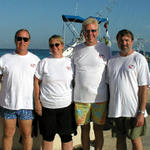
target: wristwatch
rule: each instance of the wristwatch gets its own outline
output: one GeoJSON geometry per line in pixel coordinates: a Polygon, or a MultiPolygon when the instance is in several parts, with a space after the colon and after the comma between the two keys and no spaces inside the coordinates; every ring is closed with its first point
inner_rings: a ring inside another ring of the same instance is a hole
{"type": "Polygon", "coordinates": [[[145,111],[139,110],[138,112],[144,115],[145,113],[145,111]]]}

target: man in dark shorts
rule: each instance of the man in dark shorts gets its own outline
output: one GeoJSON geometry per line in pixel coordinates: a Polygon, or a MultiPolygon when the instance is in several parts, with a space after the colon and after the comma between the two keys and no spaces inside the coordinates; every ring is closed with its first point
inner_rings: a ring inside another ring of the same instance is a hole
{"type": "Polygon", "coordinates": [[[120,49],[120,53],[109,60],[107,69],[108,77],[107,81],[109,85],[110,93],[109,110],[108,117],[112,118],[113,127],[112,132],[113,137],[117,137],[117,150],[127,150],[126,139],[127,136],[131,140],[134,150],[143,150],[142,139],[141,141],[141,136],[145,135],[145,131],[146,127],[145,117],[147,117],[146,107],[148,87],[149,83],[150,83],[149,78],[149,71],[148,64],[144,56],[132,49],[134,38],[132,32],[128,30],[124,29],[124,30],[119,31],[116,37],[119,49],[120,49]]]}

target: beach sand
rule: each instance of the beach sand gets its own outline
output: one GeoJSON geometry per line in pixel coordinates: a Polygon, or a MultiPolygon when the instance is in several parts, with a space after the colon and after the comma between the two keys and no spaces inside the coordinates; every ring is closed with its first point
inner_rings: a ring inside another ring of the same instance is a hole
{"type": "MultiPolygon", "coordinates": [[[[147,106],[147,110],[149,114],[149,116],[147,118],[147,135],[141,138],[143,139],[144,150],[150,150],[150,89],[149,91],[148,102],[147,106]]],[[[116,144],[116,139],[111,137],[111,131],[109,130],[105,131],[104,132],[104,143],[103,150],[115,150],[116,144]]],[[[76,135],[78,136],[74,136],[73,139],[74,150],[80,150],[81,144],[80,138],[81,136],[81,131],[79,126],[77,129],[78,134],[76,135]]],[[[14,139],[13,150],[20,150],[22,149],[22,145],[19,142],[19,140],[20,136],[19,131],[17,127],[14,139]]],[[[33,141],[33,150],[40,150],[41,148],[42,137],[39,134],[38,137],[35,138],[34,136],[33,141]]],[[[56,150],[61,150],[61,144],[60,139],[58,135],[56,135],[54,141],[53,149],[56,150]]],[[[3,129],[2,131],[3,126],[1,122],[2,122],[2,119],[0,117],[0,150],[2,150],[2,141],[3,129]]],[[[130,150],[132,146],[129,140],[127,140],[127,146],[129,150],[130,150]]],[[[91,140],[95,139],[94,138],[93,129],[90,134],[91,140]]],[[[92,146],[91,149],[92,150],[94,150],[92,146]]]]}
{"type": "MultiPolygon", "coordinates": [[[[103,150],[115,150],[115,147],[116,139],[111,137],[111,132],[109,129],[108,131],[104,131],[104,143],[103,150]]],[[[149,142],[150,138],[150,115],[147,119],[148,126],[147,135],[143,137],[143,140],[144,150],[150,150],[150,140],[149,142]]],[[[73,137],[73,140],[74,150],[80,150],[81,146],[80,137],[81,134],[80,127],[78,129],[78,135],[73,137]]],[[[18,128],[14,138],[13,150],[22,150],[22,145],[18,142],[20,137],[20,135],[18,130],[18,128]]],[[[41,136],[37,136],[39,137],[34,138],[33,143],[33,150],[40,150],[41,148],[41,143],[42,139],[41,136]]],[[[53,148],[55,149],[53,150],[61,150],[61,146],[60,139],[58,135],[56,135],[54,142],[53,148]]],[[[129,150],[130,150],[132,146],[129,140],[127,140],[127,146],[129,150]]],[[[93,130],[90,135],[92,140],[93,138],[94,140],[94,137],[93,130]]],[[[0,130],[0,141],[2,141],[1,139],[2,137],[2,133],[0,130]]],[[[0,142],[0,150],[2,150],[2,143],[0,142]]],[[[94,150],[92,146],[91,149],[91,150],[93,149],[94,150]]]]}

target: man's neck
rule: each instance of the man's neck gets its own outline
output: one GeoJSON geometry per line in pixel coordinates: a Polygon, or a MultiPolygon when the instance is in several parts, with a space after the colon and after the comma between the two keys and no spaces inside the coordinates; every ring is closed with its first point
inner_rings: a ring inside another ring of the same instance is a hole
{"type": "Polygon", "coordinates": [[[23,51],[25,50],[21,51],[23,50],[16,50],[15,52],[19,55],[24,55],[28,54],[28,50],[23,51]]]}
{"type": "Polygon", "coordinates": [[[84,43],[88,46],[93,46],[97,44],[97,41],[90,43],[91,42],[86,42],[84,43]]]}
{"type": "Polygon", "coordinates": [[[129,52],[126,52],[120,51],[120,56],[126,57],[127,56],[131,55],[134,51],[132,48],[129,52]]]}

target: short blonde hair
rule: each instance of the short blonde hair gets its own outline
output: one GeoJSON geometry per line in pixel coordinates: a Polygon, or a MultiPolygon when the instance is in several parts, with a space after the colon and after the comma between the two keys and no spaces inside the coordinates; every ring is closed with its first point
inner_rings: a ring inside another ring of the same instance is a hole
{"type": "Polygon", "coordinates": [[[87,25],[91,24],[95,24],[97,27],[98,30],[99,28],[99,27],[97,19],[93,18],[94,17],[90,17],[86,19],[82,24],[82,31],[84,31],[87,25]]]}
{"type": "Polygon", "coordinates": [[[60,41],[61,44],[64,44],[64,42],[63,38],[59,35],[53,35],[49,38],[49,42],[54,39],[60,41]]]}

